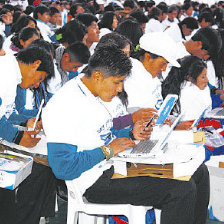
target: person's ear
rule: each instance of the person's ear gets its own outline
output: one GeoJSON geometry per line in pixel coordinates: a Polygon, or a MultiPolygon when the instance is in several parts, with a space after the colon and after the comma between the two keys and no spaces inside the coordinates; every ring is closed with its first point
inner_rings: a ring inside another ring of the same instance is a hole
{"type": "Polygon", "coordinates": [[[102,74],[98,71],[94,71],[92,75],[93,79],[96,81],[101,81],[103,78],[102,74]]]}
{"type": "Polygon", "coordinates": [[[144,60],[145,60],[149,61],[151,58],[150,54],[147,52],[144,54],[144,60]]]}
{"type": "Polygon", "coordinates": [[[194,80],[193,79],[190,75],[187,75],[187,80],[193,83],[194,80]]]}
{"type": "Polygon", "coordinates": [[[63,56],[63,58],[65,62],[69,62],[70,60],[70,58],[69,53],[64,53],[63,56]]]}
{"type": "Polygon", "coordinates": [[[33,63],[33,67],[36,71],[37,70],[42,62],[41,60],[37,60],[33,63]]]}
{"type": "Polygon", "coordinates": [[[202,41],[194,41],[195,47],[195,48],[200,49],[202,48],[202,41]]]}
{"type": "Polygon", "coordinates": [[[21,46],[24,47],[24,41],[23,40],[19,40],[21,46]]]}

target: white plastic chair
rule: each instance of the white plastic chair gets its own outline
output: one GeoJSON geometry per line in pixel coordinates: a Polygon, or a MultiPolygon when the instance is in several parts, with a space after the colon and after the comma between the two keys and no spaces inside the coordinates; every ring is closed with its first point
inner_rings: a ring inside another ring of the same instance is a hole
{"type": "MultiPolygon", "coordinates": [[[[76,179],[71,181],[66,181],[68,192],[68,205],[67,220],[67,224],[78,224],[76,223],[83,224],[81,223],[90,224],[97,223],[97,218],[100,217],[101,223],[105,223],[105,221],[102,221],[102,216],[115,215],[123,215],[127,217],[129,221],[129,224],[145,224],[145,220],[146,212],[150,209],[152,209],[152,206],[135,206],[128,204],[101,204],[91,203],[87,201],[85,197],[83,197],[76,183],[76,179]],[[80,211],[82,213],[88,214],[89,215],[84,217],[85,221],[78,220],[79,215],[80,211]]],[[[157,224],[159,224],[160,217],[156,217],[157,224]]]]}

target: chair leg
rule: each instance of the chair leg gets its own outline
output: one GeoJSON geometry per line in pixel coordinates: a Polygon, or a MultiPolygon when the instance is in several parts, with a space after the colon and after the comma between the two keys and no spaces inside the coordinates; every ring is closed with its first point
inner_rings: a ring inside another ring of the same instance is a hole
{"type": "Polygon", "coordinates": [[[97,216],[97,224],[106,224],[107,218],[107,216],[97,216]]]}
{"type": "Polygon", "coordinates": [[[160,224],[161,210],[157,209],[154,209],[155,212],[156,224],[160,224]]]}
{"type": "Polygon", "coordinates": [[[97,216],[91,215],[85,214],[87,213],[79,212],[78,219],[78,224],[88,224],[86,223],[91,224],[97,224],[97,216]]]}
{"type": "Polygon", "coordinates": [[[134,206],[132,209],[131,208],[128,216],[129,224],[145,224],[146,222],[146,209],[144,207],[140,206],[134,206]]]}
{"type": "Polygon", "coordinates": [[[67,224],[77,224],[78,222],[78,213],[75,201],[71,199],[73,198],[69,197],[68,198],[67,216],[67,224]]]}
{"type": "Polygon", "coordinates": [[[67,214],[68,212],[67,217],[67,224],[78,224],[78,212],[77,211],[73,211],[68,209],[67,214]]]}

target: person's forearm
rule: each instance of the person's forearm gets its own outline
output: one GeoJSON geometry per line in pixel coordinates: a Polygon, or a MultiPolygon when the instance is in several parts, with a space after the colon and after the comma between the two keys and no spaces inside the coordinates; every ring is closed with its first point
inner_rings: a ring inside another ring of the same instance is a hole
{"type": "Polygon", "coordinates": [[[20,141],[22,137],[23,133],[23,132],[18,131],[18,128],[14,127],[12,123],[7,119],[6,119],[4,115],[0,120],[0,137],[9,142],[13,142],[17,144],[19,144],[20,141]]]}
{"type": "Polygon", "coordinates": [[[69,144],[61,143],[55,143],[49,142],[51,143],[47,143],[48,151],[48,158],[49,164],[57,178],[65,180],[71,180],[77,178],[84,172],[90,169],[103,160],[104,160],[104,155],[103,151],[99,148],[98,148],[91,150],[86,150],[79,152],[77,152],[77,146],[69,144]]]}
{"type": "Polygon", "coordinates": [[[128,129],[121,129],[119,130],[113,129],[112,132],[117,138],[120,138],[125,137],[130,138],[129,134],[132,129],[130,128],[126,128],[128,129]]]}
{"type": "Polygon", "coordinates": [[[128,115],[120,116],[118,117],[113,119],[113,128],[118,130],[121,129],[125,128],[129,126],[133,126],[133,122],[131,114],[126,114],[128,115]]]}

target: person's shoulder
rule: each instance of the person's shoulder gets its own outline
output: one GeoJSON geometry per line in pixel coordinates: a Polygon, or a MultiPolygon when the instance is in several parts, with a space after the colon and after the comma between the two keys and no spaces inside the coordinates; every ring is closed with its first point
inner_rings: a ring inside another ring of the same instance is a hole
{"type": "Polygon", "coordinates": [[[9,54],[7,53],[6,55],[2,56],[0,56],[0,63],[1,69],[4,67],[6,67],[10,70],[12,67],[13,69],[16,62],[16,59],[14,55],[13,54],[9,54]]]}

